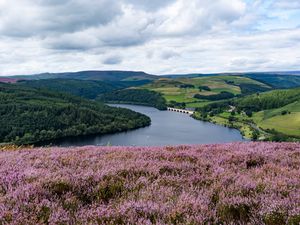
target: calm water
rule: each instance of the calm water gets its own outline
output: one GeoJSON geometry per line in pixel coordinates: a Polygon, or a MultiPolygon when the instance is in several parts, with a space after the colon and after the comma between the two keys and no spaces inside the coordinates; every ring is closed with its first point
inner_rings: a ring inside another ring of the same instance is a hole
{"type": "Polygon", "coordinates": [[[53,145],[66,147],[71,146],[100,145],[99,146],[109,145],[120,146],[158,146],[169,145],[192,144],[201,144],[222,143],[240,141],[244,141],[239,131],[205,122],[198,121],[185,114],[167,111],[160,111],[154,108],[141,106],[129,105],[111,105],[114,106],[127,108],[147,115],[151,118],[152,122],[151,126],[132,131],[115,134],[70,138],[52,142],[53,145]]]}

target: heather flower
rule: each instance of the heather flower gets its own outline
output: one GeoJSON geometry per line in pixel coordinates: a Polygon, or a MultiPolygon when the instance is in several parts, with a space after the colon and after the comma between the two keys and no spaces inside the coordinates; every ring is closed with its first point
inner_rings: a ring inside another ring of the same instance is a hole
{"type": "Polygon", "coordinates": [[[255,143],[249,142],[218,145],[185,146],[171,147],[98,147],[91,146],[75,148],[20,149],[16,151],[0,151],[0,224],[272,224],[276,221],[283,224],[299,224],[300,220],[300,143],[255,143]]]}

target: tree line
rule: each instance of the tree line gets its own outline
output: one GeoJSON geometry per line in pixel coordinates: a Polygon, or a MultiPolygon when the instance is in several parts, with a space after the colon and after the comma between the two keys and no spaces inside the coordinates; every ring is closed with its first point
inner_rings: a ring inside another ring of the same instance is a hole
{"type": "Polygon", "coordinates": [[[167,106],[166,101],[161,94],[156,92],[143,89],[122,89],[124,90],[120,90],[104,94],[99,97],[98,100],[105,102],[116,103],[125,103],[146,105],[149,106],[154,107],[160,110],[166,110],[167,106]]]}

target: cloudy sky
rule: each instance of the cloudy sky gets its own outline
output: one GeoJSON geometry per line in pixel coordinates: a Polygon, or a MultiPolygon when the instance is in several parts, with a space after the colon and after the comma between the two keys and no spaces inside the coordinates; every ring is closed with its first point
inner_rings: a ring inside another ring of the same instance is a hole
{"type": "Polygon", "coordinates": [[[142,70],[152,74],[230,72],[257,71],[300,70],[300,0],[87,0],[0,0],[0,75],[27,74],[47,72],[55,72],[89,70],[142,70]]]}

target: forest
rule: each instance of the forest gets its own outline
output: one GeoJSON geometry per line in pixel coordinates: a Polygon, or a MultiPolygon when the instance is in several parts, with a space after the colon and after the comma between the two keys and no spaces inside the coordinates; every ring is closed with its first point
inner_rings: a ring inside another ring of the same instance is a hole
{"type": "Polygon", "coordinates": [[[61,93],[55,93],[50,91],[24,87],[20,85],[6,84],[0,83],[0,143],[27,144],[32,144],[44,141],[49,140],[72,136],[76,136],[96,134],[102,134],[111,133],[129,130],[150,125],[151,121],[149,117],[143,115],[130,110],[110,107],[100,103],[61,93]]]}
{"type": "Polygon", "coordinates": [[[120,90],[105,94],[104,94],[98,98],[98,100],[111,103],[118,103],[139,104],[154,107],[160,110],[167,110],[166,101],[161,94],[156,92],[143,89],[123,89],[125,90],[120,90]]]}
{"type": "Polygon", "coordinates": [[[45,79],[41,80],[32,80],[28,81],[22,80],[24,81],[19,81],[18,84],[30,87],[42,89],[47,89],[53,91],[61,92],[65,92],[74,95],[90,99],[95,99],[98,95],[112,91],[123,87],[122,85],[118,84],[112,84],[108,82],[98,81],[79,80],[73,79],[45,79]]]}
{"type": "Polygon", "coordinates": [[[277,90],[263,93],[259,93],[241,98],[236,99],[236,100],[231,103],[232,104],[236,106],[238,110],[250,110],[256,112],[263,110],[270,109],[278,108],[287,105],[296,101],[300,99],[300,88],[294,88],[296,89],[277,90]]]}
{"type": "Polygon", "coordinates": [[[194,97],[194,98],[213,101],[228,99],[235,97],[235,95],[229,92],[223,91],[218,94],[212,95],[204,95],[196,94],[194,97]]]}

